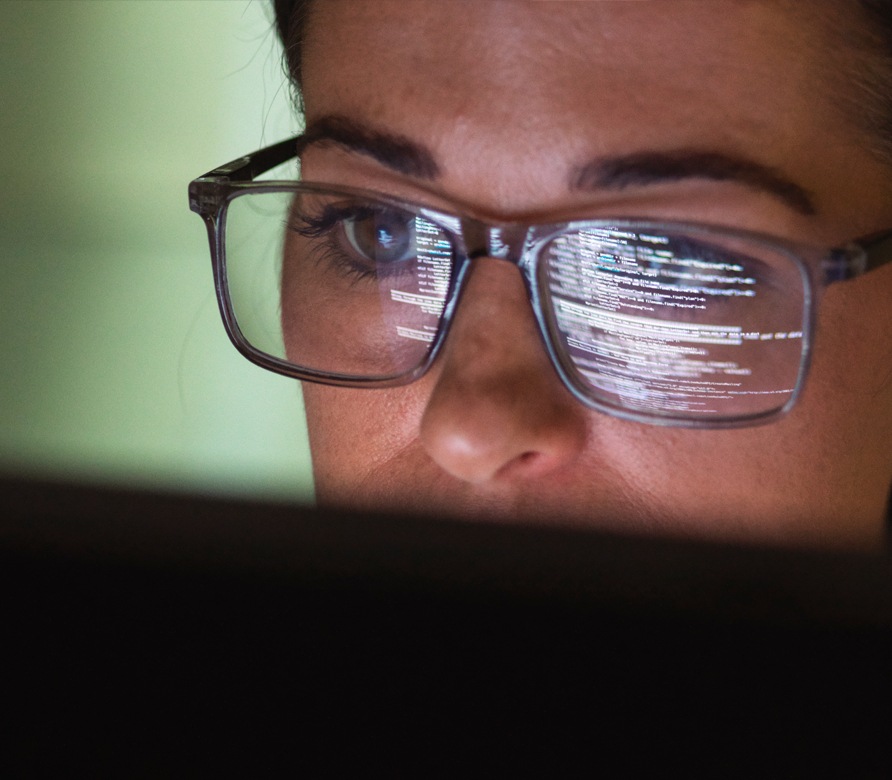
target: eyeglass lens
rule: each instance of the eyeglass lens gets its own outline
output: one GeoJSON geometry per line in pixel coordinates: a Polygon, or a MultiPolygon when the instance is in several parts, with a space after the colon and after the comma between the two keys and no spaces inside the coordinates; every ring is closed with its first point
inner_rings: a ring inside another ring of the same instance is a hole
{"type": "MultiPolygon", "coordinates": [[[[542,317],[553,354],[568,383],[584,398],[620,410],[657,417],[691,419],[730,419],[762,415],[783,407],[795,391],[802,361],[806,290],[800,265],[782,249],[719,232],[601,223],[580,223],[539,245],[535,280],[543,306],[542,317]]],[[[335,192],[254,192],[234,198],[227,210],[224,229],[226,284],[237,326],[254,349],[303,369],[349,378],[387,380],[406,375],[425,362],[438,330],[453,280],[455,249],[449,232],[425,217],[390,204],[335,192]]]]}

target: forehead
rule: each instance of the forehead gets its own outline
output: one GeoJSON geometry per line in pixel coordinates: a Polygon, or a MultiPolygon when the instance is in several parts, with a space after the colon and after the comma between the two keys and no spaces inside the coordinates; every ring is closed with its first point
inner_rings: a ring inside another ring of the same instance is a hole
{"type": "Polygon", "coordinates": [[[860,144],[858,135],[837,105],[828,52],[839,50],[842,23],[832,3],[795,4],[777,0],[613,0],[598,2],[525,2],[521,0],[380,0],[358,3],[347,0],[316,0],[309,19],[303,63],[304,95],[308,121],[327,114],[345,115],[425,143],[441,161],[447,184],[452,176],[462,198],[484,188],[502,203],[514,200],[521,211],[527,203],[524,191],[550,192],[570,161],[653,150],[692,148],[744,155],[770,167],[780,167],[807,189],[821,190],[813,183],[840,180],[860,144]],[[845,151],[834,158],[819,151],[831,147],[845,151]]]}
{"type": "Polygon", "coordinates": [[[322,0],[315,5],[308,30],[305,73],[308,84],[338,81],[335,98],[355,101],[363,111],[387,112],[404,104],[439,115],[448,110],[456,120],[468,119],[483,109],[495,120],[515,120],[523,114],[526,127],[537,123],[555,125],[584,116],[595,126],[607,116],[627,119],[629,125],[661,120],[667,128],[683,117],[689,119],[727,112],[726,95],[760,109],[760,114],[786,114],[803,104],[814,104],[816,82],[829,51],[828,31],[816,9],[824,4],[810,3],[808,17],[783,1],[756,2],[741,0],[675,0],[576,2],[524,2],[520,0],[378,0],[361,4],[345,0],[322,0]]]}

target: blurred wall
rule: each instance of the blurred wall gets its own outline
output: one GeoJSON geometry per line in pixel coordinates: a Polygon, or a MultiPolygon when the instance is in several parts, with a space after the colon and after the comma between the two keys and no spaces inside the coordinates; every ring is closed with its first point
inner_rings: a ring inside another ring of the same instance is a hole
{"type": "Polygon", "coordinates": [[[0,469],[7,472],[220,493],[307,499],[313,491],[298,383],[254,368],[231,348],[217,314],[204,224],[187,209],[187,181],[221,163],[296,131],[268,7],[258,0],[3,0],[0,4],[0,269],[0,469]]]}

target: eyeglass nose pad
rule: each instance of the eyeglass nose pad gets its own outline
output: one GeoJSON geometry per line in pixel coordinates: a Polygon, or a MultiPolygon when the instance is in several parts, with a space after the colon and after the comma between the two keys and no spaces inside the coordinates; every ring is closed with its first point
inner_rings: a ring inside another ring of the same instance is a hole
{"type": "Polygon", "coordinates": [[[462,231],[467,255],[471,260],[480,257],[488,257],[506,260],[518,266],[524,254],[526,238],[528,231],[526,227],[521,225],[505,225],[489,226],[479,221],[468,218],[462,220],[462,231]]]}

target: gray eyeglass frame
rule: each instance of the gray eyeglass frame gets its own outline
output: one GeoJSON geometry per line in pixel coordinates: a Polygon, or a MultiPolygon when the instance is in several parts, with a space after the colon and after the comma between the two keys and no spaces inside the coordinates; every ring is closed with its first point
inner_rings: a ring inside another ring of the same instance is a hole
{"type": "Polygon", "coordinates": [[[542,246],[556,236],[584,225],[606,226],[607,220],[575,220],[549,224],[491,223],[410,203],[375,192],[348,187],[282,180],[256,181],[257,177],[297,156],[299,137],[294,137],[233,160],[193,180],[189,185],[189,208],[202,217],[207,227],[217,301],[228,337],[242,355],[262,368],[300,380],[345,387],[385,388],[409,384],[425,374],[437,357],[447,335],[471,264],[476,258],[487,257],[506,260],[519,268],[549,360],[566,388],[585,406],[621,419],[657,425],[710,429],[746,427],[774,421],[788,412],[797,402],[808,372],[819,291],[832,283],[853,279],[892,262],[892,229],[872,234],[828,250],[819,250],[756,233],[688,223],[646,221],[638,219],[609,219],[611,227],[667,228],[675,232],[692,231],[756,241],[788,256],[799,268],[805,292],[802,352],[796,387],[783,407],[754,415],[709,419],[635,411],[611,405],[589,397],[578,388],[563,363],[563,355],[554,347],[551,330],[530,262],[542,246]],[[230,201],[247,192],[337,192],[377,200],[420,215],[442,228],[452,242],[457,266],[436,334],[424,360],[416,369],[391,377],[370,379],[304,368],[275,357],[253,347],[240,330],[228,292],[226,273],[225,226],[226,211],[230,201]],[[806,256],[817,262],[803,262],[806,256]]]}

